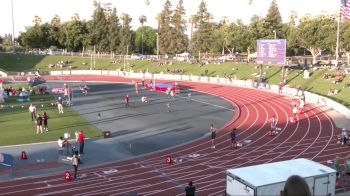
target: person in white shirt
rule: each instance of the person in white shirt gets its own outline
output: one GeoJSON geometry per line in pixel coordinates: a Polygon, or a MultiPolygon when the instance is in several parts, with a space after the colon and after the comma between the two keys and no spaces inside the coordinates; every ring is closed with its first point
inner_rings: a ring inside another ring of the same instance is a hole
{"type": "Polygon", "coordinates": [[[63,141],[63,137],[60,137],[58,140],[58,146],[62,148],[63,147],[64,147],[66,142],[65,141],[64,139],[63,141]]]}
{"type": "Polygon", "coordinates": [[[60,113],[64,113],[63,110],[63,101],[61,97],[58,97],[57,104],[59,112],[60,113]]]}
{"type": "Polygon", "coordinates": [[[294,107],[292,109],[293,117],[296,118],[297,117],[298,109],[296,105],[294,105],[294,107]]]}
{"type": "Polygon", "coordinates": [[[342,145],[346,145],[349,138],[349,136],[347,130],[344,128],[343,127],[341,134],[341,143],[342,145]]]}
{"type": "Polygon", "coordinates": [[[32,121],[34,121],[36,118],[36,113],[35,115],[36,109],[36,107],[31,104],[30,104],[29,108],[29,112],[31,116],[32,121]]]}

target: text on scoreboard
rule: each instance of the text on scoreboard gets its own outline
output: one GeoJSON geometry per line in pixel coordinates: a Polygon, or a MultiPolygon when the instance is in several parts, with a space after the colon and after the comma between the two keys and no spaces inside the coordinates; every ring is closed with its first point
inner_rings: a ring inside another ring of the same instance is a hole
{"type": "Polygon", "coordinates": [[[260,63],[279,64],[283,64],[285,63],[286,55],[286,39],[268,39],[266,40],[257,40],[257,62],[260,63]]]}

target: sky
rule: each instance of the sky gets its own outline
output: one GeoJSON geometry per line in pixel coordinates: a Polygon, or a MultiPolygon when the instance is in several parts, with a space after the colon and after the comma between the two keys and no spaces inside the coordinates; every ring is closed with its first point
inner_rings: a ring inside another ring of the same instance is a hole
{"type": "MultiPolygon", "coordinates": [[[[15,36],[17,37],[19,33],[25,31],[25,27],[33,25],[34,16],[39,16],[43,22],[49,22],[56,14],[61,17],[61,22],[68,21],[75,13],[79,14],[80,18],[90,20],[93,12],[93,0],[13,0],[13,8],[15,36]]],[[[254,14],[265,17],[272,0],[253,0],[253,4],[249,5],[249,0],[205,0],[208,10],[214,17],[214,21],[219,21],[222,17],[227,16],[231,22],[241,18],[247,25],[250,19],[254,14]]],[[[101,3],[111,3],[117,10],[117,14],[128,13],[133,19],[132,23],[133,29],[137,29],[140,25],[138,20],[139,16],[144,15],[147,17],[147,21],[144,25],[150,26],[156,28],[157,24],[155,17],[162,10],[165,0],[148,0],[150,4],[146,5],[146,0],[100,0],[101,3]]],[[[312,15],[317,15],[325,12],[329,14],[336,14],[339,10],[340,0],[276,0],[284,23],[288,20],[289,13],[293,10],[297,11],[298,18],[308,13],[312,15]]],[[[12,23],[11,0],[0,0],[0,35],[3,36],[8,33],[12,34],[12,23]]],[[[186,10],[186,19],[197,12],[199,4],[201,0],[184,0],[184,6],[186,10]]],[[[179,0],[170,0],[174,10],[179,0]]]]}

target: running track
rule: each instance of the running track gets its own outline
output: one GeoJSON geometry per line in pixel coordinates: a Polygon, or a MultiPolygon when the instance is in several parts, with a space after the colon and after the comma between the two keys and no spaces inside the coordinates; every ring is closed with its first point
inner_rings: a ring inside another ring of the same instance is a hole
{"type": "MultiPolygon", "coordinates": [[[[80,170],[79,175],[86,176],[78,181],[70,182],[65,182],[63,172],[46,176],[35,176],[23,179],[0,182],[0,195],[49,195],[53,194],[60,195],[119,195],[130,194],[151,195],[183,195],[185,186],[189,180],[193,180],[196,187],[198,195],[223,195],[226,183],[225,169],[299,158],[307,158],[325,164],[327,160],[334,159],[335,155],[340,155],[342,164],[344,159],[350,152],[350,148],[336,144],[337,136],[339,132],[334,123],[323,110],[315,105],[307,104],[303,114],[299,115],[299,120],[297,124],[292,124],[288,122],[291,111],[290,99],[280,95],[259,90],[213,84],[179,82],[180,85],[187,86],[192,89],[221,97],[230,102],[237,110],[237,115],[218,131],[216,142],[216,149],[211,149],[211,144],[209,138],[203,138],[187,144],[167,150],[123,161],[80,170]],[[238,140],[252,140],[251,144],[238,149],[230,149],[229,133],[235,126],[238,130],[238,140]],[[273,137],[267,135],[270,125],[268,121],[274,114],[278,120],[278,127],[282,128],[281,133],[273,137]],[[170,166],[165,164],[166,155],[171,155],[173,159],[181,160],[170,166]],[[119,172],[106,174],[103,172],[116,168],[119,172]]],[[[129,82],[132,80],[118,77],[84,76],[67,77],[53,77],[47,79],[110,81],[119,82],[129,82]]]]}

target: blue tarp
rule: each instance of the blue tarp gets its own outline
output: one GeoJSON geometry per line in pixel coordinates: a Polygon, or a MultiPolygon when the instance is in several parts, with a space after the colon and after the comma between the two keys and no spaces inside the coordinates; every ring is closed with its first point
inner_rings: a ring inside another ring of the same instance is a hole
{"type": "Polygon", "coordinates": [[[13,167],[13,165],[14,159],[12,155],[3,153],[0,153],[0,164],[8,167],[13,167]]]}

